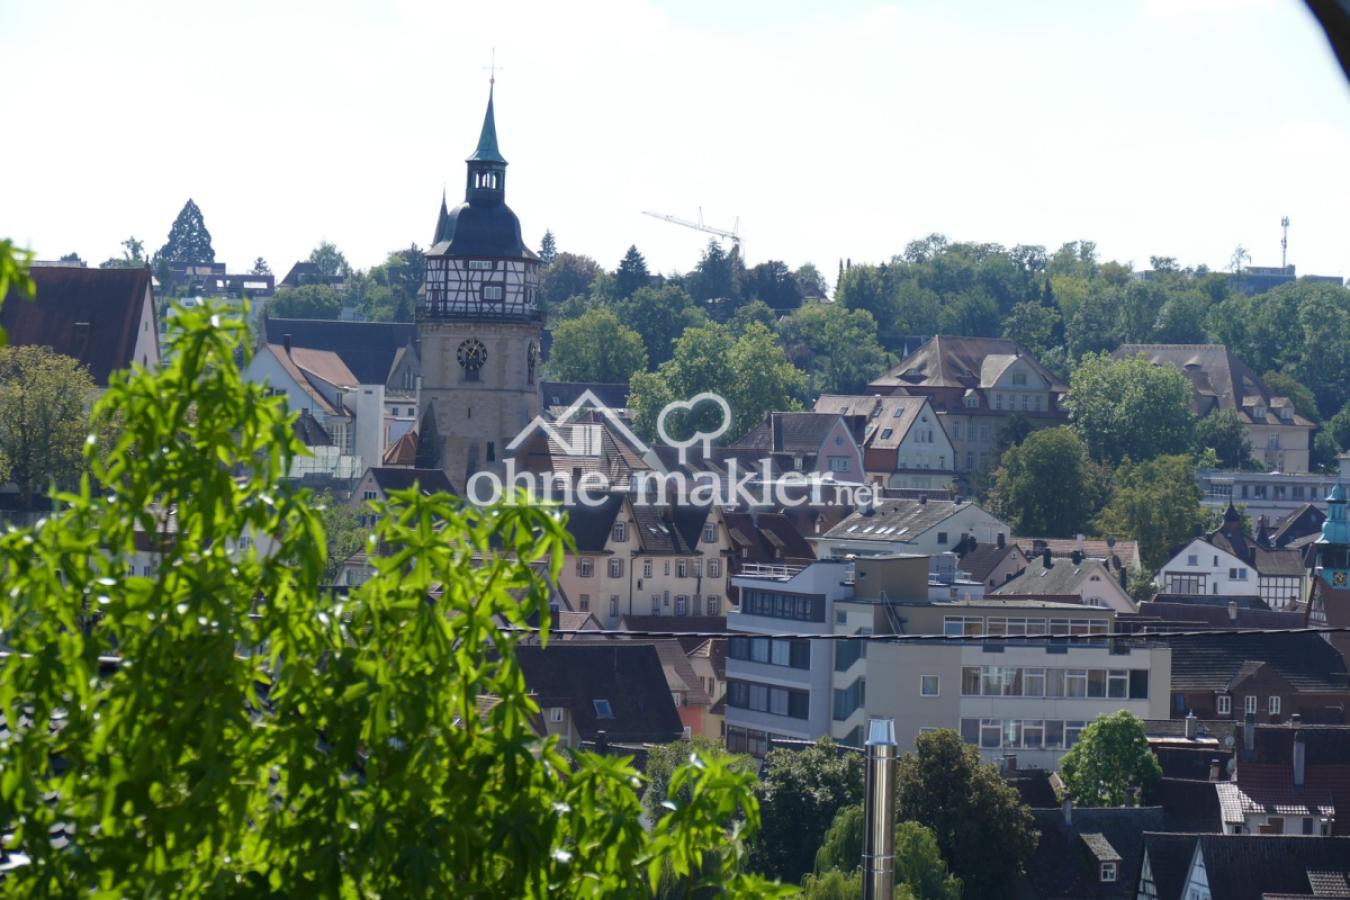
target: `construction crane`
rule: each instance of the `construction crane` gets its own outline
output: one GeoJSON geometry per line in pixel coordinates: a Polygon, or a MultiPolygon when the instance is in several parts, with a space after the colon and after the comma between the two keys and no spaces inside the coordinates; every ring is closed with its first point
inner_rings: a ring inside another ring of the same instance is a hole
{"type": "Polygon", "coordinates": [[[644,210],[643,214],[668,222],[713,235],[718,238],[730,240],[743,257],[742,239],[739,233],[739,218],[737,218],[732,230],[725,230],[706,225],[703,221],[702,210],[700,206],[697,222],[666,214],[644,210]]]}

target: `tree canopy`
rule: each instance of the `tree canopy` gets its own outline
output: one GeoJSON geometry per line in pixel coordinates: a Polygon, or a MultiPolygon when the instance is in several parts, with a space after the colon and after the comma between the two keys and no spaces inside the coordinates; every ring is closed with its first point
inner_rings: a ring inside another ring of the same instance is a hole
{"type": "Polygon", "coordinates": [[[1253,468],[1254,464],[1251,442],[1246,424],[1235,410],[1217,410],[1195,422],[1194,433],[1195,449],[1198,454],[1211,450],[1220,466],[1231,469],[1253,468]]]}
{"type": "Polygon", "coordinates": [[[547,365],[551,377],[558,380],[612,383],[627,383],[635,373],[646,370],[647,356],[641,335],[623,324],[615,313],[606,308],[593,308],[577,318],[563,321],[555,328],[553,341],[547,365]]]}
{"type": "Polygon", "coordinates": [[[1167,559],[1171,550],[1194,535],[1194,528],[1204,521],[1200,505],[1201,493],[1196,479],[1194,461],[1188,453],[1157,457],[1138,464],[1128,460],[1115,471],[1108,502],[1096,520],[1095,530],[1102,534],[1131,537],[1138,542],[1142,564],[1150,571],[1156,571],[1167,559]]]}
{"type": "Polygon", "coordinates": [[[215,253],[211,244],[211,236],[205,225],[202,211],[190,198],[179,213],[172,225],[166,241],[157,254],[157,259],[168,264],[183,264],[204,265],[215,262],[215,253]]]}
{"type": "Polygon", "coordinates": [[[1138,794],[1162,776],[1160,763],[1149,746],[1143,722],[1125,709],[1108,715],[1101,715],[1084,729],[1078,741],[1060,760],[1060,774],[1074,801],[1082,805],[1099,806],[1137,805],[1138,794]]]}
{"type": "Polygon", "coordinates": [[[645,260],[634,244],[629,248],[620,262],[615,274],[614,292],[617,299],[622,300],[629,298],[638,290],[648,286],[650,282],[650,277],[645,260]]]}
{"type": "Polygon", "coordinates": [[[1070,389],[1065,401],[1072,423],[1084,440],[1093,459],[1115,465],[1127,457],[1139,462],[1158,455],[1187,452],[1191,449],[1194,418],[1190,411],[1191,385],[1180,372],[1169,366],[1155,366],[1141,355],[1133,358],[1116,360],[1103,354],[1083,359],[1070,377],[1070,389]]]}
{"type": "Polygon", "coordinates": [[[1015,534],[1069,537],[1085,531],[1103,500],[1104,474],[1088,456],[1086,445],[1073,429],[1063,426],[1031,432],[1019,445],[1011,447],[1003,454],[1001,466],[996,473],[992,497],[993,510],[1006,519],[1015,534]]]}
{"type": "Polygon", "coordinates": [[[716,754],[677,768],[669,779],[668,796],[688,798],[644,828],[635,772],[626,758],[564,753],[555,738],[538,738],[530,726],[538,713],[513,652],[521,634],[500,627],[541,622],[540,641],[548,641],[548,600],[569,543],[564,522],[543,508],[524,504],[474,508],[449,495],[399,491],[377,517],[376,537],[392,554],[373,557],[374,577],[339,600],[319,591],[326,541],[309,492],[281,482],[300,446],[280,398],[243,381],[234,362],[244,325],[210,306],[179,313],[168,363],[158,372],[116,377],[95,413],[127,422],[102,461],[89,450],[94,475],[37,526],[0,534],[0,569],[7,573],[0,618],[11,653],[0,659],[0,703],[11,737],[0,748],[0,820],[15,828],[11,846],[32,861],[6,872],[5,891],[26,896],[83,893],[129,896],[215,894],[337,896],[596,896],[650,894],[666,878],[690,894],[712,884],[729,896],[781,896],[785,891],[740,870],[761,818],[749,775],[716,754]],[[162,563],[153,577],[129,570],[139,531],[161,536],[162,563]],[[50,836],[62,828],[77,852],[58,850],[50,836]],[[167,509],[176,517],[172,533],[161,530],[167,509]]]}

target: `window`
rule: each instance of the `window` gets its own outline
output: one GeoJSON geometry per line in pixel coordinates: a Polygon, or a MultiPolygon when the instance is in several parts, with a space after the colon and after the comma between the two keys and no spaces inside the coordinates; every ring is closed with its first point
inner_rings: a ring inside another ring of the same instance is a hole
{"type": "Polygon", "coordinates": [[[1100,866],[1100,880],[1103,882],[1115,882],[1117,878],[1117,862],[1103,862],[1100,866]]]}
{"type": "Polygon", "coordinates": [[[1256,714],[1258,707],[1258,697],[1255,695],[1248,695],[1244,697],[1244,709],[1245,713],[1256,714]]]}
{"type": "Polygon", "coordinates": [[[716,541],[716,525],[712,523],[709,523],[704,526],[702,539],[706,543],[711,543],[716,541]]]}
{"type": "Polygon", "coordinates": [[[643,561],[643,578],[652,578],[653,566],[652,560],[648,559],[643,561]]]}
{"type": "Polygon", "coordinates": [[[482,288],[482,298],[485,300],[501,300],[503,295],[503,289],[501,285],[484,285],[482,288]]]}
{"type": "Polygon", "coordinates": [[[669,559],[665,559],[663,563],[663,573],[665,577],[669,577],[671,573],[671,563],[669,559]]]}
{"type": "Polygon", "coordinates": [[[495,267],[493,261],[485,260],[469,260],[468,267],[471,270],[491,270],[495,267]]]}
{"type": "Polygon", "coordinates": [[[1024,720],[1022,724],[1022,747],[1026,749],[1041,749],[1044,743],[1045,722],[1041,720],[1024,720]]]}
{"type": "Polygon", "coordinates": [[[661,615],[662,600],[661,595],[657,594],[653,594],[651,597],[651,615],[661,615]]]}
{"type": "Polygon", "coordinates": [[[920,692],[921,696],[930,697],[935,697],[939,696],[939,690],[940,678],[936,675],[921,675],[920,692]]]}
{"type": "Polygon", "coordinates": [[[377,492],[373,490],[367,490],[363,492],[363,499],[369,501],[377,499],[377,492]]]}
{"type": "Polygon", "coordinates": [[[891,438],[893,436],[894,430],[889,427],[882,429],[881,437],[883,440],[891,438]]]}
{"type": "Polygon", "coordinates": [[[849,471],[849,459],[840,457],[831,457],[829,461],[830,470],[836,472],[845,472],[849,471]]]}
{"type": "Polygon", "coordinates": [[[1231,714],[1231,695],[1221,694],[1217,696],[1217,714],[1226,716],[1231,714]]]}
{"type": "Polygon", "coordinates": [[[1027,383],[1027,377],[1025,372],[1014,372],[1012,375],[1012,384],[1016,386],[1025,386],[1027,383]]]}
{"type": "Polygon", "coordinates": [[[612,557],[608,561],[608,574],[610,578],[621,578],[624,573],[624,561],[622,558],[612,557]]]}
{"type": "Polygon", "coordinates": [[[693,560],[693,576],[696,578],[702,578],[703,561],[697,558],[693,560]]]}
{"type": "Polygon", "coordinates": [[[1065,749],[1070,748],[1077,743],[1087,723],[1080,721],[1067,721],[1064,723],[1065,743],[1065,749]]]}
{"type": "Polygon", "coordinates": [[[578,603],[580,611],[587,612],[590,608],[590,599],[589,594],[580,594],[578,598],[578,603]]]}
{"type": "Polygon", "coordinates": [[[962,438],[962,424],[959,420],[952,423],[952,437],[958,440],[962,438]]]}
{"type": "Polygon", "coordinates": [[[611,595],[609,602],[609,614],[611,618],[619,616],[619,604],[620,600],[618,595],[611,595]]]}
{"type": "Polygon", "coordinates": [[[593,559],[586,557],[581,557],[578,561],[578,577],[592,577],[593,573],[593,559]]]}
{"type": "Polygon", "coordinates": [[[549,709],[549,718],[552,723],[561,723],[563,720],[563,708],[559,707],[553,707],[549,709]]]}
{"type": "Polygon", "coordinates": [[[1023,695],[1030,697],[1041,697],[1045,696],[1046,671],[1044,669],[1033,668],[1025,670],[1023,681],[1023,695]]]}
{"type": "Polygon", "coordinates": [[[679,616],[683,616],[687,615],[687,610],[688,598],[683,595],[677,595],[675,599],[675,615],[679,616]]]}
{"type": "Polygon", "coordinates": [[[492,462],[496,461],[495,443],[494,441],[488,441],[486,444],[486,462],[492,462]]]}
{"type": "Polygon", "coordinates": [[[1187,565],[1193,567],[1198,565],[1198,554],[1189,554],[1187,557],[1187,565]]]}
{"type": "Polygon", "coordinates": [[[937,543],[940,545],[946,545],[948,542],[948,532],[939,532],[937,535],[937,543]]]}
{"type": "Polygon", "coordinates": [[[683,559],[679,559],[677,563],[677,577],[683,578],[687,577],[688,571],[687,560],[683,559]]]}
{"type": "Polygon", "coordinates": [[[1268,713],[1271,715],[1278,715],[1281,711],[1281,697],[1276,695],[1268,697],[1268,713]]]}
{"type": "Polygon", "coordinates": [[[1129,683],[1129,673],[1124,670],[1111,670],[1107,675],[1107,696],[1111,698],[1126,698],[1128,695],[1129,683]]]}
{"type": "Polygon", "coordinates": [[[1003,733],[1003,720],[981,720],[979,732],[979,747],[986,749],[998,749],[1001,745],[1001,741],[1003,733]]]}
{"type": "Polygon", "coordinates": [[[626,539],[626,523],[623,521],[615,521],[613,529],[613,540],[616,542],[624,542],[626,539]]]}
{"type": "Polygon", "coordinates": [[[1048,669],[1046,673],[1046,697],[1056,698],[1066,696],[1066,671],[1062,669],[1048,669]]]}
{"type": "Polygon", "coordinates": [[[720,578],[721,573],[720,559],[709,559],[707,563],[707,576],[710,578],[720,578]]]}
{"type": "Polygon", "coordinates": [[[980,696],[981,667],[962,667],[962,683],[961,690],[962,696],[980,696]]]}
{"type": "Polygon", "coordinates": [[[597,719],[610,719],[614,718],[610,702],[606,699],[595,699],[592,701],[597,719]]]}
{"type": "Polygon", "coordinates": [[[709,616],[716,617],[721,615],[720,598],[716,595],[709,595],[707,598],[707,612],[709,616]]]}
{"type": "Polygon", "coordinates": [[[1067,692],[1066,696],[1073,698],[1080,698],[1088,696],[1088,672],[1085,670],[1068,670],[1066,674],[1067,692]]]}

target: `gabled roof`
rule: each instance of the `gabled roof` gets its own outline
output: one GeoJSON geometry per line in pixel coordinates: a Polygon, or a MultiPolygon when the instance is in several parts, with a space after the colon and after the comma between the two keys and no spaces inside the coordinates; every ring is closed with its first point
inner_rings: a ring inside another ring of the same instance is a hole
{"type": "Polygon", "coordinates": [[[734,449],[789,453],[800,455],[817,453],[831,431],[840,421],[839,415],[831,413],[809,412],[770,412],[762,422],[730,446],[734,449]]]}
{"type": "Polygon", "coordinates": [[[408,490],[416,483],[423,494],[449,493],[456,494],[455,489],[443,470],[405,467],[371,467],[366,470],[385,494],[397,490],[408,490]]]}
{"type": "Polygon", "coordinates": [[[307,408],[300,412],[292,425],[292,429],[305,445],[311,447],[332,445],[332,438],[307,408]]]}
{"type": "Polygon", "coordinates": [[[1017,544],[1006,545],[1002,547],[992,544],[979,544],[964,553],[960,558],[959,569],[968,573],[972,580],[986,582],[995,569],[1012,556],[1017,556],[1021,565],[1026,565],[1026,555],[1017,544]]]}
{"type": "Polygon", "coordinates": [[[385,384],[391,374],[399,351],[416,340],[416,326],[412,323],[355,322],[299,319],[267,318],[264,322],[264,338],[267,343],[283,344],[286,335],[290,335],[292,347],[331,351],[337,354],[362,385],[385,384]]]}
{"type": "Polygon", "coordinates": [[[786,515],[780,513],[764,512],[753,515],[749,513],[723,513],[723,519],[735,556],[746,562],[759,563],[772,563],[787,560],[809,560],[815,558],[814,550],[786,515]]]}
{"type": "Polygon", "coordinates": [[[989,388],[1014,360],[1021,358],[1049,385],[1052,392],[1062,393],[1067,391],[1067,387],[1026,350],[1011,339],[958,336],[936,336],[926,343],[883,376],[873,381],[868,387],[989,388]]]}
{"type": "Polygon", "coordinates": [[[385,452],[382,463],[386,466],[411,467],[415,465],[417,453],[417,432],[409,429],[392,445],[385,452]]]}
{"type": "Polygon", "coordinates": [[[1348,688],[1345,664],[1340,654],[1317,633],[1278,634],[1250,633],[1231,635],[1178,638],[1159,632],[1151,637],[1172,645],[1172,691],[1224,691],[1248,660],[1264,661],[1299,691],[1343,692],[1348,688]]]}
{"type": "Polygon", "coordinates": [[[1277,835],[1241,835],[1205,834],[1196,837],[1205,865],[1211,896],[1228,900],[1261,900],[1266,895],[1280,893],[1314,895],[1310,872],[1343,873],[1350,871],[1350,838],[1277,835]]]}
{"type": "Polygon", "coordinates": [[[1307,503],[1276,523],[1270,537],[1273,547],[1285,547],[1301,537],[1320,534],[1321,525],[1327,518],[1326,513],[1312,503],[1307,503]]]}
{"type": "Polygon", "coordinates": [[[1185,885],[1194,852],[1197,836],[1192,834],[1157,833],[1146,832],[1143,836],[1143,853],[1147,856],[1150,871],[1156,890],[1156,896],[1162,900],[1166,898],[1180,898],[1185,885]]]}
{"type": "Polygon", "coordinates": [[[1221,527],[1210,533],[1206,539],[1211,545],[1238,558],[1252,567],[1262,576],[1301,577],[1305,571],[1302,559],[1296,550],[1286,548],[1270,549],[1260,546],[1253,540],[1249,539],[1243,530],[1240,520],[1230,504],[1229,510],[1221,527]]]}
{"type": "Polygon", "coordinates": [[[1155,365],[1169,365],[1178,370],[1191,382],[1193,388],[1192,411],[1202,416],[1215,409],[1234,410],[1246,422],[1259,422],[1263,424],[1313,426],[1312,422],[1296,414],[1289,420],[1282,420],[1271,407],[1288,405],[1287,398],[1277,397],[1245,363],[1222,344],[1124,344],[1112,354],[1115,359],[1129,358],[1142,353],[1155,365]],[[1265,407],[1265,413],[1257,417],[1254,411],[1256,404],[1265,407]],[[1276,400],[1285,400],[1285,404],[1277,404],[1276,400]]]}
{"type": "Polygon", "coordinates": [[[33,302],[22,299],[13,290],[0,308],[0,325],[8,334],[8,342],[15,346],[46,346],[87,366],[96,385],[107,386],[111,374],[141,361],[133,359],[146,302],[152,303],[150,327],[154,328],[153,302],[148,298],[152,278],[148,269],[98,269],[70,266],[41,266],[30,269],[37,293],[33,302]]]}
{"type": "Polygon", "coordinates": [[[975,505],[968,501],[960,503],[942,500],[884,499],[870,510],[858,510],[841,521],[824,535],[831,539],[889,541],[909,541],[940,524],[962,510],[975,505]]]}
{"type": "Polygon", "coordinates": [[[265,350],[270,352],[296,385],[309,396],[317,408],[331,415],[349,415],[351,411],[345,408],[338,408],[320,388],[318,384],[327,384],[334,387],[352,388],[353,377],[336,355],[326,351],[309,351],[305,355],[309,368],[301,366],[292,352],[288,353],[282,345],[267,344],[265,350]],[[337,378],[337,383],[317,373],[322,372],[330,377],[337,378]]]}
{"type": "Polygon", "coordinates": [[[587,390],[609,409],[625,409],[628,404],[630,386],[626,383],[541,381],[540,386],[544,407],[563,407],[572,406],[587,390]]]}
{"type": "MultiPolygon", "coordinates": [[[[688,632],[692,633],[727,632],[727,620],[725,616],[674,616],[624,615],[620,619],[619,629],[627,631],[642,632],[688,632]]],[[[701,637],[677,638],[686,653],[692,653],[707,643],[726,643],[723,641],[715,642],[710,639],[701,637]]]]}
{"type": "MultiPolygon", "coordinates": [[[[874,396],[852,395],[823,395],[816,401],[814,412],[867,417],[862,444],[871,449],[893,449],[899,447],[918,418],[924,407],[929,404],[928,398],[921,396],[896,395],[874,396]]],[[[942,427],[935,422],[935,427],[942,427]]]]}
{"type": "Polygon", "coordinates": [[[594,553],[604,551],[612,530],[617,515],[624,506],[626,498],[624,494],[615,492],[606,496],[603,502],[594,506],[581,503],[576,503],[566,508],[567,518],[567,528],[573,537],[577,551],[594,553]]]}
{"type": "Polygon", "coordinates": [[[668,515],[665,510],[642,504],[632,506],[632,512],[635,523],[635,531],[643,553],[658,555],[693,555],[695,551],[689,543],[680,529],[676,527],[676,517],[672,514],[668,515]]]}
{"type": "MultiPolygon", "coordinates": [[[[1082,548],[1085,557],[1108,560],[1115,569],[1137,567],[1140,559],[1136,541],[1109,539],[1083,539],[1082,548]]],[[[1029,557],[1039,554],[1044,549],[1051,549],[1052,558],[1069,557],[1078,549],[1078,540],[1071,538],[1055,538],[1020,536],[1014,536],[1009,540],[1017,543],[1029,557]]]]}
{"type": "Polygon", "coordinates": [[[535,646],[518,646],[515,651],[527,685],[541,708],[562,706],[570,710],[575,727],[583,739],[592,741],[601,729],[610,741],[669,742],[681,738],[683,730],[656,647],[630,641],[573,641],[548,645],[547,649],[535,646]],[[606,703],[612,717],[604,718],[595,701],[606,703]]]}
{"type": "Polygon", "coordinates": [[[991,591],[995,595],[1065,595],[1078,593],[1082,582],[1093,574],[1118,585],[1114,577],[1103,561],[1094,559],[1085,559],[1076,565],[1069,559],[1052,559],[1050,568],[1045,566],[1043,558],[1032,557],[1023,573],[991,591]]]}

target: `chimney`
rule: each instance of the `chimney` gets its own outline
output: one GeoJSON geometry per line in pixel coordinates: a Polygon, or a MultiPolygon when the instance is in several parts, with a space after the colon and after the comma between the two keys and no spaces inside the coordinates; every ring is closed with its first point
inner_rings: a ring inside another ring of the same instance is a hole
{"type": "Polygon", "coordinates": [[[599,755],[603,755],[606,753],[608,744],[607,737],[607,731],[602,729],[597,731],[594,746],[594,752],[599,755]]]}
{"type": "Polygon", "coordinates": [[[1066,825],[1072,825],[1072,812],[1073,806],[1071,797],[1066,794],[1063,800],[1062,809],[1063,817],[1066,825]]]}
{"type": "Polygon", "coordinates": [[[1129,591],[1128,581],[1129,577],[1128,572],[1123,566],[1119,569],[1118,574],[1119,582],[1122,590],[1129,591]]]}
{"type": "Polygon", "coordinates": [[[292,346],[292,335],[286,332],[283,336],[283,347],[287,356],[291,356],[292,346]]]}
{"type": "Polygon", "coordinates": [[[1198,721],[1193,712],[1189,712],[1184,720],[1184,737],[1189,740],[1196,737],[1198,721]]]}
{"type": "Polygon", "coordinates": [[[1116,542],[1116,538],[1112,535],[1107,537],[1106,542],[1108,548],[1114,549],[1116,542]]]}
{"type": "Polygon", "coordinates": [[[1004,767],[1004,771],[1005,775],[1016,773],[1018,770],[1017,753],[1006,753],[1003,755],[1004,767]]]}
{"type": "Polygon", "coordinates": [[[1255,735],[1255,713],[1245,713],[1243,728],[1244,736],[1243,740],[1245,753],[1249,754],[1254,753],[1255,735]]]}
{"type": "Polygon", "coordinates": [[[1293,748],[1293,779],[1295,791],[1302,792],[1305,786],[1306,768],[1306,732],[1302,730],[1297,730],[1294,735],[1293,748]]]}
{"type": "Polygon", "coordinates": [[[1301,713],[1295,712],[1289,716],[1289,724],[1296,726],[1301,725],[1302,721],[1301,713]]]}
{"type": "Polygon", "coordinates": [[[920,505],[926,505],[928,501],[927,493],[923,492],[920,496],[919,501],[920,505]]]}
{"type": "Polygon", "coordinates": [[[1053,559],[1051,550],[1047,547],[1043,552],[1042,556],[1043,566],[1048,569],[1053,567],[1053,559]]]}
{"type": "Polygon", "coordinates": [[[1236,600],[1230,600],[1227,605],[1228,616],[1231,623],[1236,623],[1238,616],[1238,606],[1236,600]]]}
{"type": "Polygon", "coordinates": [[[1221,775],[1222,765],[1220,759],[1216,758],[1211,760],[1209,771],[1209,781],[1216,783],[1221,780],[1221,775]]]}
{"type": "Polygon", "coordinates": [[[1001,550],[1005,548],[1006,544],[1006,538],[1004,533],[1000,532],[997,535],[997,547],[1001,550]]]}
{"type": "Polygon", "coordinates": [[[1076,535],[1076,552],[1081,556],[1085,555],[1085,537],[1081,532],[1076,535]]]}
{"type": "Polygon", "coordinates": [[[1071,554],[1072,564],[1076,567],[1081,565],[1084,559],[1083,552],[1076,548],[1071,554]]]}

